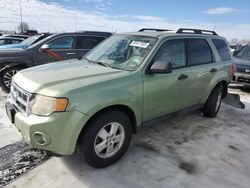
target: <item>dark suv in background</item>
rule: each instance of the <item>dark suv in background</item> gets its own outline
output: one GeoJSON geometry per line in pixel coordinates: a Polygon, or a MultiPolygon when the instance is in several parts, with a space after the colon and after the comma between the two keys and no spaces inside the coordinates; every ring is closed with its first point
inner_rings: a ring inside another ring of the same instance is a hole
{"type": "Polygon", "coordinates": [[[19,71],[26,68],[34,66],[57,61],[61,60],[74,59],[79,59],[86,53],[97,45],[105,39],[113,34],[109,32],[83,31],[84,32],[54,34],[24,49],[8,49],[0,51],[0,82],[2,89],[8,92],[10,88],[12,77],[19,71]]]}
{"type": "Polygon", "coordinates": [[[234,55],[235,56],[233,70],[233,75],[232,82],[235,83],[241,84],[246,86],[250,86],[250,45],[246,45],[241,49],[240,50],[235,52],[234,55]]]}

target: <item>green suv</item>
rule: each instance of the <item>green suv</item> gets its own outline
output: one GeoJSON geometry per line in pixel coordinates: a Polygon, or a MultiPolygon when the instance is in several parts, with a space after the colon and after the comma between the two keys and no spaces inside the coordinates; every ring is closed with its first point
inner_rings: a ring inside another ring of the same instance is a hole
{"type": "Polygon", "coordinates": [[[11,92],[7,98],[6,109],[8,115],[15,128],[19,131],[23,139],[33,147],[45,150],[61,155],[71,155],[74,151],[77,144],[79,144],[81,152],[87,163],[93,167],[101,168],[112,164],[122,157],[129,145],[133,133],[137,132],[137,127],[149,120],[193,106],[198,107],[203,110],[203,114],[207,117],[215,117],[219,110],[222,98],[227,95],[227,86],[231,77],[232,59],[226,40],[212,31],[192,29],[180,29],[176,32],[157,29],[142,29],[138,32],[118,34],[107,39],[86,55],[80,60],[68,60],[53,64],[48,64],[23,70],[13,77],[11,92]]]}

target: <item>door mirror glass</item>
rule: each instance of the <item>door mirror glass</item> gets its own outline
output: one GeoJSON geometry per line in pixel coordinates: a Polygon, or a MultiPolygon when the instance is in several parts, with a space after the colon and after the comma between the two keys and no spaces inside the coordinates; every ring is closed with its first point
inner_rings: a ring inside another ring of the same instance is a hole
{"type": "Polygon", "coordinates": [[[160,60],[158,60],[154,62],[148,71],[149,74],[156,74],[171,73],[172,71],[172,63],[166,61],[160,60]]]}
{"type": "Polygon", "coordinates": [[[40,51],[45,51],[49,49],[49,45],[48,44],[44,44],[40,47],[40,51]]]}

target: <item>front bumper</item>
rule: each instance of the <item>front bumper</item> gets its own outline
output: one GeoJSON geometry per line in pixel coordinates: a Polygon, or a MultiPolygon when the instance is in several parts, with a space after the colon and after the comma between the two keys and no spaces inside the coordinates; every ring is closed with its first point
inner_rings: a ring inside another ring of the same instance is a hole
{"type": "Polygon", "coordinates": [[[74,152],[78,137],[83,127],[86,123],[88,119],[88,116],[80,112],[76,111],[69,111],[65,112],[55,113],[49,116],[39,116],[31,114],[32,115],[27,116],[23,113],[16,111],[12,104],[7,99],[6,106],[6,110],[7,114],[12,122],[13,126],[17,129],[19,133],[22,137],[31,147],[49,151],[61,155],[69,155],[74,152]]]}
{"type": "Polygon", "coordinates": [[[236,72],[233,77],[232,79],[232,83],[236,83],[250,86],[250,74],[248,74],[240,73],[236,72]]]}

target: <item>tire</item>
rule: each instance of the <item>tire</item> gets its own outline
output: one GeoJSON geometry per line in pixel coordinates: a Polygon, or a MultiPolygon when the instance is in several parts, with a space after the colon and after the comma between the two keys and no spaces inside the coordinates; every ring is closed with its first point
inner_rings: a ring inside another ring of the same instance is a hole
{"type": "Polygon", "coordinates": [[[207,100],[203,109],[203,113],[205,117],[213,118],[216,117],[220,108],[222,99],[222,92],[223,88],[222,85],[217,85],[212,91],[209,96],[207,100]]]}
{"type": "Polygon", "coordinates": [[[132,136],[132,130],[131,123],[128,117],[125,113],[118,111],[110,111],[105,113],[104,113],[97,117],[92,121],[88,124],[88,128],[85,133],[82,137],[80,141],[80,150],[82,155],[85,159],[87,163],[91,166],[95,168],[103,168],[110,165],[114,163],[122,157],[126,151],[130,143],[132,136]],[[111,127],[113,127],[113,132],[111,131],[111,127]]]}
{"type": "Polygon", "coordinates": [[[0,75],[0,80],[2,89],[7,92],[10,92],[11,81],[13,76],[23,68],[19,67],[10,67],[8,68],[7,68],[3,70],[2,71],[0,75]]]}

